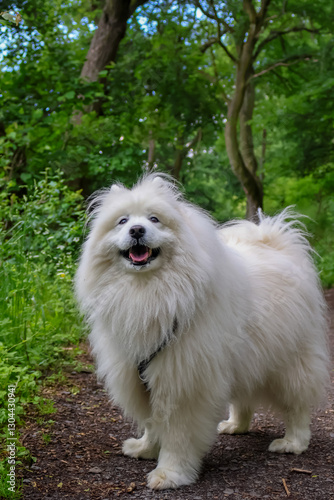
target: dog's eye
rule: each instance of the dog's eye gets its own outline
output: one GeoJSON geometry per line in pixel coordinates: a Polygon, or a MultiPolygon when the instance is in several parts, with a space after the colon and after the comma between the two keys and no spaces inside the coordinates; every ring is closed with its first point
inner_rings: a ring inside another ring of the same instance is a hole
{"type": "Polygon", "coordinates": [[[128,220],[127,218],[123,218],[119,221],[118,225],[122,225],[126,223],[128,220]]]}
{"type": "Polygon", "coordinates": [[[152,216],[149,218],[151,222],[156,223],[160,222],[158,218],[154,216],[152,216]]]}

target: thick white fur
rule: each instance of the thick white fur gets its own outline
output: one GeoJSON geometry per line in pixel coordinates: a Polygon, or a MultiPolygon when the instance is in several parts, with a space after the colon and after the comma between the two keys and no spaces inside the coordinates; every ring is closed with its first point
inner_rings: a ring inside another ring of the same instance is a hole
{"type": "Polygon", "coordinates": [[[131,190],[116,185],[96,197],[90,233],[84,247],[76,278],[77,297],[92,327],[90,339],[97,362],[98,375],[103,378],[111,396],[145,433],[140,439],[128,439],[123,446],[124,454],[134,457],[158,458],[158,466],[148,475],[148,486],[154,489],[175,488],[195,481],[203,457],[215,439],[217,427],[225,407],[230,403],[230,418],[218,425],[220,433],[242,433],[248,430],[255,406],[261,403],[271,405],[284,415],[286,426],[286,436],[271,442],[270,451],[300,453],[307,449],[310,438],[309,422],[310,408],[323,396],[328,378],[328,358],[324,302],[310,254],[309,244],[295,222],[286,220],[290,214],[286,211],[274,218],[262,217],[259,225],[244,221],[217,228],[208,215],[186,202],[168,179],[152,174],[145,177],[131,190]],[[145,227],[148,246],[161,248],[161,254],[149,264],[139,269],[120,255],[120,251],[129,248],[129,228],[139,224],[145,227]],[[150,363],[145,373],[149,391],[138,377],[137,364],[151,354],[172,331],[175,318],[178,326],[170,343],[150,363]],[[153,223],[150,219],[152,215],[161,221],[153,223]],[[128,221],[119,225],[123,217],[128,221]]]}

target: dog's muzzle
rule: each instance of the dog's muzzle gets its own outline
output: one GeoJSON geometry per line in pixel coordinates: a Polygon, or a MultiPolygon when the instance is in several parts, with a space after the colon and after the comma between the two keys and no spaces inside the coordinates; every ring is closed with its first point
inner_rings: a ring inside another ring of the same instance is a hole
{"type": "Polygon", "coordinates": [[[145,245],[137,243],[137,244],[124,251],[121,251],[121,255],[127,260],[131,262],[135,266],[141,266],[145,265],[149,263],[156,258],[157,258],[160,253],[160,249],[158,248],[153,249],[145,245]]]}

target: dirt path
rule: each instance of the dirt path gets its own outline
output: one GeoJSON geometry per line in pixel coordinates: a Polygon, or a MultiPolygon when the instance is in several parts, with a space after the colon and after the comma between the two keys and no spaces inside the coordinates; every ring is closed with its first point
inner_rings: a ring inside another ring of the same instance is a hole
{"type": "MultiPolygon", "coordinates": [[[[124,457],[121,453],[122,440],[132,435],[131,423],[125,422],[119,409],[111,406],[102,387],[88,370],[68,374],[68,386],[45,388],[45,396],[54,400],[57,413],[49,417],[56,422],[50,427],[38,424],[32,411],[27,417],[27,425],[23,432],[23,441],[37,460],[35,464],[22,471],[24,482],[24,500],[68,499],[75,500],[106,500],[119,498],[191,500],[210,499],[274,499],[285,498],[305,500],[325,500],[334,499],[334,390],[330,393],[325,407],[313,414],[312,440],[308,451],[300,456],[271,454],[266,450],[271,440],[283,434],[283,425],[270,415],[259,412],[255,416],[250,433],[242,436],[218,436],[212,450],[205,458],[199,481],[195,484],[176,491],[152,492],[146,488],[145,475],[155,467],[155,461],[141,461],[124,457]]],[[[334,289],[325,294],[331,309],[332,322],[331,337],[331,347],[334,360],[334,289]]],[[[87,352],[81,359],[84,363],[93,363],[87,352]]],[[[334,384],[334,373],[332,369],[332,381],[334,384]]]]}

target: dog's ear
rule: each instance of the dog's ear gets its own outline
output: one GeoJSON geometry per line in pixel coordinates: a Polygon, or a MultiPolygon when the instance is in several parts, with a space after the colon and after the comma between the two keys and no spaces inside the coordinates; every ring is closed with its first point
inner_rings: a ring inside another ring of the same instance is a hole
{"type": "Polygon", "coordinates": [[[113,192],[117,192],[121,190],[123,188],[118,184],[114,184],[110,187],[110,191],[113,192]]]}
{"type": "Polygon", "coordinates": [[[156,185],[161,187],[165,185],[166,183],[162,176],[157,175],[155,176],[154,177],[152,182],[156,185]]]}
{"type": "Polygon", "coordinates": [[[149,176],[148,178],[157,189],[161,190],[161,192],[166,193],[172,194],[175,198],[175,199],[180,200],[182,197],[177,185],[177,181],[171,176],[167,174],[161,173],[163,174],[152,174],[151,179],[149,176]]]}

